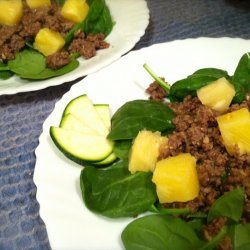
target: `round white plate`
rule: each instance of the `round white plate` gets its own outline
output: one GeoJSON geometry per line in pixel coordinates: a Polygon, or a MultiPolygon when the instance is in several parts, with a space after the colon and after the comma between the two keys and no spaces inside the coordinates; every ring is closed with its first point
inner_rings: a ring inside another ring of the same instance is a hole
{"type": "Polygon", "coordinates": [[[34,81],[21,79],[15,76],[7,80],[0,80],[0,95],[31,91],[37,90],[71,81],[94,72],[111,63],[130,50],[131,50],[144,34],[149,22],[149,11],[145,0],[106,0],[106,4],[108,5],[115,24],[113,29],[109,36],[105,40],[110,43],[110,48],[102,50],[99,50],[96,56],[90,59],[86,60],[82,58],[79,59],[80,65],[77,69],[67,74],[61,76],[39,81],[34,81]]]}
{"type": "Polygon", "coordinates": [[[185,77],[201,67],[214,67],[224,69],[233,74],[240,57],[250,49],[250,40],[223,38],[216,39],[208,38],[200,38],[198,39],[190,39],[154,45],[140,50],[131,52],[109,66],[87,77],[72,87],[56,105],[54,110],[45,122],[43,128],[43,132],[40,137],[40,143],[35,153],[37,158],[34,175],[34,180],[37,187],[37,199],[40,204],[40,214],[46,225],[52,249],[111,250],[123,249],[120,237],[123,228],[133,219],[108,219],[95,214],[87,210],[81,198],[79,179],[81,167],[64,157],[54,145],[49,136],[49,129],[51,125],[58,126],[63,111],[67,103],[73,98],[82,94],[86,94],[96,103],[109,103],[112,113],[127,101],[136,99],[147,98],[145,91],[152,79],[144,69],[142,64],[147,63],[158,75],[164,77],[170,83],[185,77]]]}

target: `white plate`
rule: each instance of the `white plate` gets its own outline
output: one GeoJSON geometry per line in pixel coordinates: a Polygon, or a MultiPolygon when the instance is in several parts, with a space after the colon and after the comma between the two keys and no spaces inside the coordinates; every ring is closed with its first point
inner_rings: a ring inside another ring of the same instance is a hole
{"type": "Polygon", "coordinates": [[[109,64],[114,61],[134,47],[134,46],[144,34],[149,22],[149,11],[145,0],[105,0],[110,9],[111,14],[115,22],[115,26],[110,34],[105,40],[111,44],[110,48],[98,51],[97,55],[91,59],[85,60],[83,58],[79,59],[80,65],[77,69],[67,74],[57,77],[39,81],[31,82],[33,81],[21,79],[15,76],[7,80],[0,80],[0,95],[31,91],[37,90],[71,81],[94,72],[109,64]]]}
{"type": "Polygon", "coordinates": [[[73,86],[71,90],[56,104],[55,109],[45,122],[43,128],[43,132],[40,138],[40,143],[36,151],[37,158],[34,175],[34,180],[37,186],[37,198],[40,204],[40,214],[46,225],[52,249],[113,250],[123,249],[120,238],[121,232],[131,219],[108,219],[95,214],[87,210],[82,201],[79,184],[79,179],[81,167],[67,159],[61,154],[51,141],[48,128],[52,125],[58,125],[64,108],[69,101],[79,95],[85,93],[96,103],[109,103],[113,112],[127,101],[142,98],[146,98],[145,89],[152,80],[142,66],[145,62],[160,76],[162,76],[171,83],[186,76],[203,67],[215,67],[227,70],[232,75],[241,56],[250,50],[250,40],[223,38],[218,39],[204,38],[198,38],[159,44],[136,51],[131,52],[109,66],[87,77],[73,86]]]}

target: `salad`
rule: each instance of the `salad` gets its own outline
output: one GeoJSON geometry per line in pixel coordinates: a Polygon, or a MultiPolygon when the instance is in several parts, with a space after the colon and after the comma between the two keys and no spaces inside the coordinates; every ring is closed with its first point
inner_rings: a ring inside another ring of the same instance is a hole
{"type": "Polygon", "coordinates": [[[82,57],[88,59],[96,55],[97,50],[108,48],[109,44],[105,42],[105,38],[111,31],[114,24],[109,9],[104,0],[25,0],[4,0],[0,2],[0,29],[1,33],[0,46],[0,79],[5,80],[15,75],[21,78],[33,80],[41,80],[65,74],[75,69],[79,66],[78,57],[82,57]]]}
{"type": "Polygon", "coordinates": [[[122,105],[110,119],[108,104],[94,104],[85,94],[74,99],[66,106],[59,127],[52,126],[50,130],[51,137],[61,152],[72,160],[85,166],[81,171],[80,182],[84,204],[92,211],[111,218],[128,217],[135,217],[134,221],[125,228],[121,236],[125,249],[249,249],[250,244],[249,237],[250,231],[249,220],[250,194],[249,185],[250,181],[249,158],[250,153],[249,74],[249,52],[242,56],[232,77],[224,70],[212,68],[199,69],[191,75],[174,83],[170,86],[161,78],[157,77],[149,67],[144,66],[156,81],[147,89],[150,96],[149,100],[133,100],[122,105]]]}

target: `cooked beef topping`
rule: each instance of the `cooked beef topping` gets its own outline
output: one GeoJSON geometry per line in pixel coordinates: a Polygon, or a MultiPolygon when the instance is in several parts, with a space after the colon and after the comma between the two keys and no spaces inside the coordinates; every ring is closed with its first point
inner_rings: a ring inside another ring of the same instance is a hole
{"type": "MultiPolygon", "coordinates": [[[[197,97],[188,96],[181,102],[176,102],[170,103],[163,99],[166,95],[158,84],[154,82],[147,90],[150,95],[150,99],[154,99],[163,102],[174,111],[176,115],[172,122],[176,128],[174,132],[168,135],[168,147],[161,148],[159,159],[177,155],[181,153],[189,153],[195,157],[197,161],[197,170],[200,186],[200,191],[197,198],[188,202],[175,202],[171,204],[164,204],[165,207],[183,208],[188,207],[192,213],[199,211],[207,212],[213,203],[222,195],[226,192],[241,186],[245,187],[245,195],[244,210],[242,220],[244,222],[250,222],[250,155],[243,155],[237,154],[233,156],[229,155],[223,143],[216,119],[219,113],[214,111],[210,108],[202,105],[197,97]]],[[[226,223],[226,218],[219,218],[204,226],[204,237],[208,240],[215,236],[226,223]]],[[[250,109],[250,99],[248,94],[246,100],[239,104],[233,104],[227,112],[234,111],[244,107],[250,109]]],[[[228,250],[232,249],[232,244],[229,237],[225,237],[219,244],[218,249],[224,250],[228,250]]]]}
{"type": "Polygon", "coordinates": [[[67,65],[70,61],[69,53],[66,51],[61,51],[63,52],[58,52],[53,54],[49,56],[47,56],[46,61],[48,67],[52,69],[56,69],[61,67],[67,65]]]}
{"type": "MultiPolygon", "coordinates": [[[[201,104],[197,97],[187,96],[182,102],[166,103],[175,112],[176,116],[173,120],[176,129],[173,133],[169,135],[168,147],[160,151],[160,158],[165,158],[169,156],[174,156],[184,152],[192,154],[197,159],[197,171],[200,184],[200,192],[198,197],[192,201],[184,203],[177,203],[171,204],[175,207],[190,207],[193,212],[200,209],[207,211],[217,198],[227,191],[232,190],[240,186],[244,186],[246,190],[246,199],[245,203],[249,205],[250,199],[250,170],[249,166],[250,160],[250,155],[242,155],[230,156],[227,152],[222,140],[216,119],[219,114],[211,109],[201,104]]],[[[246,100],[241,105],[232,105],[231,110],[235,110],[244,107],[249,107],[250,101],[246,100]]],[[[249,213],[249,208],[245,207],[246,213],[249,213]]]]}
{"type": "Polygon", "coordinates": [[[103,34],[91,35],[85,36],[85,34],[81,31],[77,31],[74,36],[75,38],[71,44],[70,45],[68,49],[70,53],[79,52],[84,58],[88,59],[96,55],[96,50],[101,49],[108,48],[109,46],[109,44],[104,41],[104,36],[103,34]]]}
{"type": "Polygon", "coordinates": [[[161,100],[165,97],[167,93],[166,92],[157,82],[154,82],[149,85],[149,86],[146,90],[146,92],[150,95],[150,99],[155,100],[161,100]]]}

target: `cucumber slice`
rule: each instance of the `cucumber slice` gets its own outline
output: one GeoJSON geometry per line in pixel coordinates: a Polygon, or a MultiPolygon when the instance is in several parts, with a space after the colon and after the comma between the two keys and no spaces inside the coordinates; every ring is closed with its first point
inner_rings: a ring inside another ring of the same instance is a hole
{"type": "Polygon", "coordinates": [[[94,104],[94,108],[95,108],[98,114],[99,114],[107,128],[110,130],[111,128],[111,120],[110,109],[108,104],[94,104]]]}
{"type": "Polygon", "coordinates": [[[87,95],[82,95],[78,97],[77,97],[69,102],[64,111],[63,116],[64,116],[70,113],[77,117],[78,119],[88,126],[95,130],[101,135],[107,136],[109,132],[109,130],[105,125],[102,119],[94,107],[92,102],[88,97],[87,95]]]}
{"type": "Polygon", "coordinates": [[[116,156],[114,153],[111,153],[111,154],[104,159],[104,160],[97,162],[96,162],[92,164],[100,166],[109,164],[116,160],[117,157],[116,156]]]}
{"type": "Polygon", "coordinates": [[[59,149],[62,153],[72,160],[80,164],[84,164],[84,162],[89,161],[93,162],[94,161],[101,161],[107,157],[112,153],[113,147],[113,142],[106,139],[104,136],[84,133],[77,131],[51,126],[50,129],[50,133],[51,137],[55,144],[59,149]]]}
{"type": "Polygon", "coordinates": [[[97,131],[93,129],[88,126],[87,126],[76,117],[70,113],[62,117],[59,127],[62,128],[70,130],[72,130],[84,133],[98,135],[97,131]]]}

